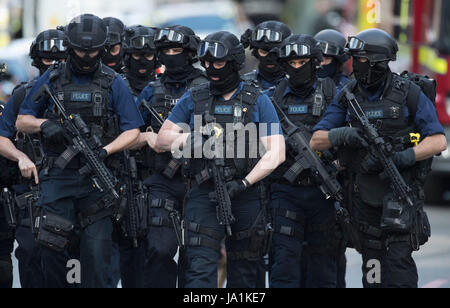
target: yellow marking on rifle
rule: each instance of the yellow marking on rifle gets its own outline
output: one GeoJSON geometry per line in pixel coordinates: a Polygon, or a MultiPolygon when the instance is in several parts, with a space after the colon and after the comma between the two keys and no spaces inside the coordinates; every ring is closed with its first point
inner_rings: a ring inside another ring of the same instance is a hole
{"type": "Polygon", "coordinates": [[[322,159],[323,153],[319,151],[316,151],[316,153],[320,159],[321,157],[322,159]]]}
{"type": "Polygon", "coordinates": [[[244,108],[243,111],[245,113],[249,110],[246,108],[244,108]]]}
{"type": "Polygon", "coordinates": [[[411,133],[410,135],[410,139],[411,143],[415,145],[415,146],[419,146],[418,145],[421,140],[421,134],[419,133],[411,133]]]}
{"type": "Polygon", "coordinates": [[[222,134],[223,133],[223,129],[217,126],[215,126],[214,129],[216,138],[218,139],[222,134]]]}

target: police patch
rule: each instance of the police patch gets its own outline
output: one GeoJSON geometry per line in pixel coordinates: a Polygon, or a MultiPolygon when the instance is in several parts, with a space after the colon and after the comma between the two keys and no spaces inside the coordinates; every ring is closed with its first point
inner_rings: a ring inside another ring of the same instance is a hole
{"type": "Polygon", "coordinates": [[[91,102],[92,100],[92,94],[89,92],[72,92],[71,95],[71,101],[76,102],[91,102]]]}
{"type": "Polygon", "coordinates": [[[372,119],[376,119],[383,118],[384,116],[384,111],[381,109],[377,110],[369,110],[365,111],[367,118],[372,119]]]}
{"type": "Polygon", "coordinates": [[[297,114],[307,114],[308,112],[308,105],[293,105],[289,106],[288,114],[294,115],[297,114]]]}
{"type": "Polygon", "coordinates": [[[233,113],[233,106],[221,105],[219,105],[215,107],[215,114],[222,115],[232,115],[233,113]]]}

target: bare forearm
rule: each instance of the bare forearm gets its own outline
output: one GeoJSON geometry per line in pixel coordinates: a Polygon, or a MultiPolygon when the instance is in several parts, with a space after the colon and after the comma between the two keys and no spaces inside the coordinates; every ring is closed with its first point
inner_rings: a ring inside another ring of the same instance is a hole
{"type": "Polygon", "coordinates": [[[416,161],[422,161],[431,158],[436,155],[441,153],[447,149],[447,143],[446,139],[444,135],[435,135],[426,138],[416,147],[414,149],[416,156],[416,161]]]}
{"type": "Polygon", "coordinates": [[[138,129],[134,129],[132,130],[126,131],[124,132],[110,144],[104,147],[104,149],[108,152],[108,156],[125,150],[132,146],[136,141],[139,137],[140,133],[138,129]]]}
{"type": "Polygon", "coordinates": [[[327,131],[318,131],[313,134],[310,144],[310,147],[315,151],[324,151],[330,149],[332,146],[329,140],[329,132],[327,131]]]}
{"type": "Polygon", "coordinates": [[[19,115],[16,124],[17,129],[21,132],[30,134],[39,133],[41,130],[41,125],[48,120],[46,119],[39,119],[33,116],[29,115],[19,115]]]}
{"type": "Polygon", "coordinates": [[[262,142],[269,150],[263,156],[255,167],[248,175],[246,178],[251,185],[254,185],[268,176],[277,169],[280,165],[284,163],[286,159],[286,148],[283,136],[276,136],[270,138],[273,139],[268,142],[262,142]]]}
{"type": "Polygon", "coordinates": [[[10,139],[4,137],[0,137],[0,155],[12,161],[17,162],[22,158],[24,158],[25,154],[17,149],[10,139]]]}

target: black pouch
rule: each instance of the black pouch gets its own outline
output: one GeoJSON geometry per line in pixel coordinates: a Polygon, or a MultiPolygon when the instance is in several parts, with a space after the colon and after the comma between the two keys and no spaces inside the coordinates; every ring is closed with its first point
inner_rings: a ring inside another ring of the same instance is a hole
{"type": "Polygon", "coordinates": [[[415,250],[417,250],[422,246],[426,244],[431,236],[431,227],[427,213],[421,208],[417,212],[414,223],[413,237],[414,236],[417,242],[413,244],[415,250]]]}
{"type": "Polygon", "coordinates": [[[417,209],[416,205],[412,206],[408,205],[405,201],[396,200],[393,194],[387,194],[383,201],[383,211],[381,219],[381,228],[383,231],[390,232],[407,233],[411,232],[413,228],[414,220],[417,209]]]}
{"type": "Polygon", "coordinates": [[[39,226],[39,230],[36,241],[40,244],[46,247],[55,251],[60,252],[64,251],[68,247],[73,236],[74,229],[74,225],[69,221],[61,217],[52,214],[48,214],[41,217],[41,220],[39,226]]]}
{"type": "Polygon", "coordinates": [[[140,193],[136,195],[136,203],[138,208],[139,214],[139,236],[144,237],[146,236],[149,230],[150,226],[150,212],[148,200],[148,195],[145,193],[140,193]]]}

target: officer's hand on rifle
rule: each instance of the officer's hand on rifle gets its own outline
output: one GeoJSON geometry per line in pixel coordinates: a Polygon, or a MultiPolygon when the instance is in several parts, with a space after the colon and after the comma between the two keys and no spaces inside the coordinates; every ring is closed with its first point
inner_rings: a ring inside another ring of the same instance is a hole
{"type": "Polygon", "coordinates": [[[409,148],[403,151],[395,153],[392,158],[394,162],[399,169],[405,169],[411,167],[416,164],[416,156],[415,152],[413,148],[409,148]]]}
{"type": "Polygon", "coordinates": [[[364,148],[368,147],[368,143],[363,138],[360,130],[356,128],[348,127],[344,127],[340,128],[334,129],[329,132],[328,138],[330,142],[333,147],[338,147],[343,145],[356,148],[364,148]]]}
{"type": "Polygon", "coordinates": [[[97,154],[99,160],[104,162],[104,160],[105,162],[108,156],[108,152],[103,148],[99,150],[97,154]]]}
{"type": "Polygon", "coordinates": [[[361,169],[364,173],[380,173],[383,171],[383,167],[379,159],[373,154],[369,152],[361,163],[360,165],[361,169]]]}
{"type": "Polygon", "coordinates": [[[50,143],[59,145],[63,144],[64,140],[64,131],[63,127],[59,124],[51,120],[48,120],[41,124],[41,131],[45,140],[50,143]]]}
{"type": "Polygon", "coordinates": [[[250,188],[251,185],[249,183],[246,179],[242,180],[237,180],[230,182],[229,182],[226,184],[230,199],[234,199],[238,197],[249,188],[250,188]]]}

